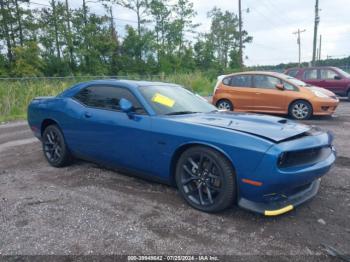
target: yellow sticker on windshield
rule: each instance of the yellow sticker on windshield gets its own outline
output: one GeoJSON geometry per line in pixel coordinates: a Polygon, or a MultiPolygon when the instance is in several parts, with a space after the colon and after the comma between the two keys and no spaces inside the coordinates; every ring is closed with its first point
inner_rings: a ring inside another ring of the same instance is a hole
{"type": "Polygon", "coordinates": [[[169,107],[173,107],[175,103],[175,100],[172,99],[166,96],[162,95],[158,93],[157,93],[153,96],[152,101],[163,105],[169,107]]]}

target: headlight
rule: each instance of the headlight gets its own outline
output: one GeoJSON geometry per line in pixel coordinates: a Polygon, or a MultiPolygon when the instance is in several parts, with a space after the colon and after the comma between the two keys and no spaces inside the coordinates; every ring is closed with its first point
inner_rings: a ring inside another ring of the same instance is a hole
{"type": "Polygon", "coordinates": [[[319,91],[314,91],[313,89],[313,93],[318,97],[323,98],[331,98],[329,96],[319,91]]]}

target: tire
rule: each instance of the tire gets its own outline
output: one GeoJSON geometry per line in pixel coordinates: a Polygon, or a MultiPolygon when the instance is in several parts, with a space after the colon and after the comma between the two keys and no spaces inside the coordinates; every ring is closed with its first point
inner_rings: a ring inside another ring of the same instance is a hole
{"type": "Polygon", "coordinates": [[[350,101],[350,88],[347,93],[348,100],[350,101]]]}
{"type": "Polygon", "coordinates": [[[306,120],[310,118],[313,114],[313,112],[312,105],[308,102],[304,100],[296,100],[298,101],[294,101],[289,107],[289,114],[293,119],[302,120],[306,120]]]}
{"type": "Polygon", "coordinates": [[[219,100],[216,104],[216,106],[217,108],[222,110],[222,109],[230,111],[233,111],[234,110],[234,106],[233,106],[232,102],[226,99],[221,99],[223,100],[219,100]]]}
{"type": "Polygon", "coordinates": [[[66,145],[63,135],[60,129],[57,125],[49,125],[44,131],[42,139],[43,152],[45,157],[51,166],[58,167],[63,167],[67,165],[71,162],[71,156],[66,145]]]}
{"type": "Polygon", "coordinates": [[[232,205],[236,200],[236,183],[234,170],[231,164],[223,155],[216,151],[203,146],[194,146],[185,151],[180,157],[176,166],[176,184],[181,195],[190,206],[202,211],[212,213],[221,211],[232,205]]]}

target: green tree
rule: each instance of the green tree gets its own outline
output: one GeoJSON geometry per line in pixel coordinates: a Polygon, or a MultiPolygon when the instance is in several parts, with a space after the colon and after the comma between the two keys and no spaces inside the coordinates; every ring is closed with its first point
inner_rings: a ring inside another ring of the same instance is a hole
{"type": "Polygon", "coordinates": [[[198,39],[194,46],[194,58],[197,68],[204,71],[208,69],[209,68],[213,68],[217,63],[216,64],[216,59],[214,53],[214,48],[213,41],[210,41],[210,39],[208,39],[208,35],[204,35],[203,37],[198,39]]]}
{"type": "MultiPolygon", "coordinates": [[[[34,8],[29,0],[0,0],[0,67],[0,75],[35,75],[58,76],[77,74],[104,75],[108,74],[115,75],[121,72],[131,74],[156,74],[160,72],[170,74],[177,72],[192,72],[198,70],[216,72],[221,72],[227,70],[228,66],[235,68],[237,64],[238,39],[237,26],[238,22],[235,14],[228,12],[224,12],[217,8],[213,9],[209,15],[211,19],[211,28],[210,33],[198,36],[196,41],[191,40],[198,25],[193,22],[196,14],[191,0],[97,0],[95,4],[102,4],[106,7],[104,15],[97,15],[89,8],[87,0],[82,0],[80,8],[73,8],[69,5],[73,0],[50,0],[34,8]],[[119,5],[129,9],[135,13],[136,25],[126,25],[124,38],[119,38],[116,28],[112,11],[113,5],[119,5]]],[[[243,34],[244,44],[249,43],[252,39],[245,30],[243,34]]]]}
{"type": "Polygon", "coordinates": [[[36,42],[32,42],[28,41],[30,42],[26,42],[24,46],[19,46],[14,48],[14,52],[15,60],[13,68],[11,74],[18,77],[37,76],[42,76],[41,70],[43,69],[44,64],[40,56],[40,50],[36,42]]]}
{"type": "Polygon", "coordinates": [[[168,7],[168,0],[160,1],[162,0],[152,0],[149,5],[149,11],[152,17],[155,24],[155,29],[154,27],[156,41],[157,55],[158,61],[160,58],[160,56],[164,55],[165,51],[165,48],[166,34],[169,26],[171,10],[168,7]]]}
{"type": "Polygon", "coordinates": [[[146,18],[145,20],[145,15],[147,14],[148,4],[147,0],[116,0],[115,2],[120,5],[134,12],[135,12],[137,19],[137,31],[139,36],[141,35],[142,31],[142,27],[145,22],[147,22],[146,18]]]}
{"type": "Polygon", "coordinates": [[[180,54],[186,41],[185,40],[185,33],[189,33],[194,32],[194,29],[200,25],[193,23],[193,19],[196,15],[196,12],[194,10],[193,3],[188,0],[178,0],[174,7],[172,11],[176,14],[176,19],[169,24],[168,37],[167,35],[168,40],[168,44],[170,49],[167,51],[173,50],[177,50],[178,54],[180,54]],[[172,48],[175,47],[175,49],[172,48]]]}
{"type": "Polygon", "coordinates": [[[132,26],[127,26],[126,29],[127,33],[121,46],[122,62],[122,67],[124,72],[129,73],[136,73],[143,74],[147,73],[147,61],[150,61],[153,65],[154,61],[153,53],[154,55],[154,45],[152,41],[153,35],[151,31],[146,31],[139,36],[137,32],[132,26]],[[143,55],[140,59],[139,54],[143,52],[143,55]]]}

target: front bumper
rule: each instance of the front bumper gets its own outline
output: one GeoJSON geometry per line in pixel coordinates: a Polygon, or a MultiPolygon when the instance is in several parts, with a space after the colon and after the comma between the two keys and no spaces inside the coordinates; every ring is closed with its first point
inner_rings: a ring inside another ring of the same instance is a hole
{"type": "Polygon", "coordinates": [[[248,174],[238,177],[239,192],[238,201],[238,205],[245,209],[266,215],[278,215],[287,212],[316,195],[319,187],[319,179],[329,171],[336,158],[336,150],[332,145],[333,135],[321,132],[314,135],[307,136],[294,140],[288,141],[275,145],[268,150],[254,173],[248,174]],[[294,166],[286,167],[279,167],[277,164],[277,159],[281,152],[288,152],[308,149],[311,148],[322,148],[325,147],[332,149],[325,155],[321,155],[319,159],[294,166]],[[247,183],[247,180],[252,181],[256,183],[247,183]]]}
{"type": "Polygon", "coordinates": [[[320,98],[312,102],[313,110],[313,115],[319,115],[317,116],[328,115],[332,115],[336,110],[339,104],[339,100],[337,99],[322,99],[320,98]]]}
{"type": "Polygon", "coordinates": [[[275,216],[283,214],[292,210],[297,206],[309,200],[314,197],[317,193],[319,188],[320,182],[321,179],[317,179],[310,184],[307,188],[293,195],[277,201],[267,203],[259,202],[254,202],[244,198],[242,198],[238,201],[238,205],[242,208],[267,216],[275,216]]]}

